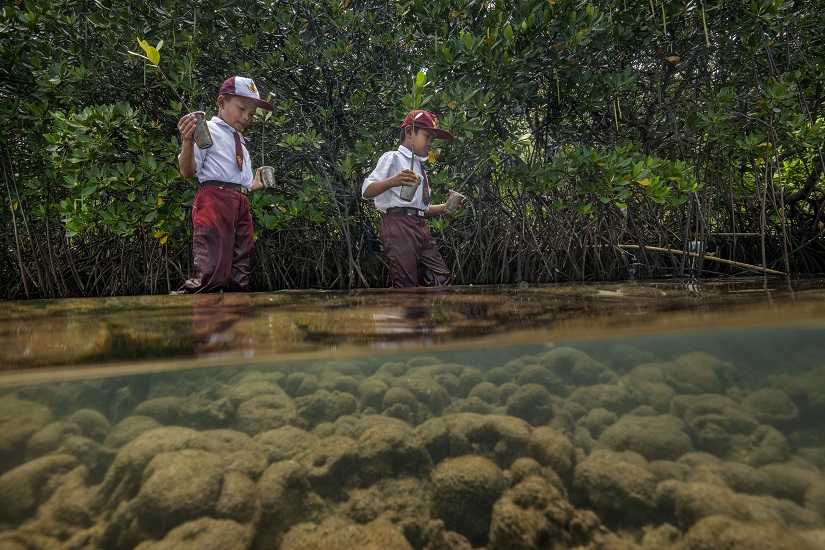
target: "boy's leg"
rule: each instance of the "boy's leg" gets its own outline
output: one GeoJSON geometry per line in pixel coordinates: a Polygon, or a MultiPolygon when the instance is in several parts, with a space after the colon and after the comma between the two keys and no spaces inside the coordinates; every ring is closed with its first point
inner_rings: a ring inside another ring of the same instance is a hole
{"type": "Polygon", "coordinates": [[[404,215],[385,215],[381,220],[379,227],[381,240],[389,263],[391,280],[393,288],[408,288],[418,286],[418,247],[419,219],[404,215]]]}
{"type": "Polygon", "coordinates": [[[238,221],[235,230],[235,239],[233,252],[232,273],[232,282],[230,290],[246,292],[249,287],[249,278],[251,271],[251,264],[254,245],[254,234],[252,217],[247,196],[241,195],[240,210],[238,213],[238,221]]]}
{"type": "Polygon", "coordinates": [[[422,285],[427,286],[448,286],[452,284],[452,275],[442,256],[438,250],[435,242],[430,233],[428,228],[424,225],[423,230],[426,234],[422,236],[419,255],[421,264],[423,266],[422,285]]]}
{"type": "Polygon", "coordinates": [[[208,186],[200,188],[196,195],[193,206],[193,256],[194,270],[193,277],[185,282],[179,289],[187,293],[204,292],[215,292],[225,289],[231,280],[232,257],[234,242],[234,228],[236,209],[231,203],[228,193],[238,194],[236,191],[208,186]]]}

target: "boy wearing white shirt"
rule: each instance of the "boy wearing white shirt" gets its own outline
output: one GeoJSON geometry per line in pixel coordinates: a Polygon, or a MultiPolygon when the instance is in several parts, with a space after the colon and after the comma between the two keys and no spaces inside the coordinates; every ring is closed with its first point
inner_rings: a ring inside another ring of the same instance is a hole
{"type": "Polygon", "coordinates": [[[365,180],[362,186],[362,198],[374,200],[376,207],[383,215],[379,227],[380,237],[389,262],[390,272],[393,288],[404,288],[423,286],[446,286],[452,284],[452,275],[438,250],[424,219],[444,212],[445,204],[430,205],[429,200],[429,182],[421,162],[427,159],[434,139],[453,139],[451,134],[438,128],[436,117],[427,111],[415,110],[408,114],[401,125],[400,145],[397,150],[384,153],[373,171],[365,180]],[[416,185],[419,174],[423,179],[411,201],[404,201],[400,194],[403,187],[416,185]],[[410,170],[413,153],[416,157],[410,170]]]}
{"type": "Polygon", "coordinates": [[[261,167],[253,174],[250,157],[241,133],[252,122],[257,109],[273,110],[272,105],[261,99],[253,80],[235,75],[225,80],[219,91],[217,116],[206,122],[214,144],[202,150],[194,145],[195,115],[187,114],[180,119],[178,126],[183,141],[179,161],[181,175],[185,178],[198,177],[201,187],[196,194],[193,206],[193,227],[194,275],[172,294],[248,290],[253,244],[253,229],[251,213],[247,196],[250,191],[263,188],[260,178],[261,167]]]}

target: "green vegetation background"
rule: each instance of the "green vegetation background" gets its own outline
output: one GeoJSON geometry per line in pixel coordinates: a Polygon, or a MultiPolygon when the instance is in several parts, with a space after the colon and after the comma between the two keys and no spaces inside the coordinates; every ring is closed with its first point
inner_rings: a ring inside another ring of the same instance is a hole
{"type": "Polygon", "coordinates": [[[13,1],[0,9],[0,117],[4,207],[0,216],[0,298],[166,293],[180,284],[191,271],[191,204],[198,183],[180,178],[176,164],[179,142],[176,120],[189,109],[215,114],[216,91],[226,76],[250,75],[276,108],[247,129],[254,165],[273,164],[279,187],[250,195],[256,227],[253,289],[386,287],[387,271],[377,238],[378,217],[371,201],[360,200],[360,185],[383,151],[396,147],[399,121],[415,103],[434,112],[457,140],[441,143],[430,173],[441,199],[450,187],[469,196],[468,207],[455,219],[434,219],[430,225],[459,284],[608,280],[696,273],[742,273],[741,268],[703,258],[624,246],[635,245],[712,253],[717,257],[799,274],[823,272],[822,114],[825,65],[825,12],[813,0],[652,0],[648,2],[556,0],[418,0],[407,2],[367,0],[13,1]],[[161,48],[158,66],[128,52],[142,53],[138,39],[161,48]],[[427,72],[424,85],[414,88],[417,72],[427,72]]]}

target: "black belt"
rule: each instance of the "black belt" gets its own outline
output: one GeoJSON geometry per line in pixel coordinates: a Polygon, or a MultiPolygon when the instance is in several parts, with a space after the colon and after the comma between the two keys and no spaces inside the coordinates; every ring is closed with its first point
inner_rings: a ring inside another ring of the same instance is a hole
{"type": "Polygon", "coordinates": [[[224,182],[216,180],[209,180],[201,182],[203,186],[214,186],[231,189],[239,192],[244,195],[248,195],[248,189],[244,186],[236,183],[224,182]]]}
{"type": "Polygon", "coordinates": [[[425,217],[425,211],[414,208],[400,207],[391,207],[386,210],[387,214],[404,214],[408,215],[413,216],[425,217]]]}

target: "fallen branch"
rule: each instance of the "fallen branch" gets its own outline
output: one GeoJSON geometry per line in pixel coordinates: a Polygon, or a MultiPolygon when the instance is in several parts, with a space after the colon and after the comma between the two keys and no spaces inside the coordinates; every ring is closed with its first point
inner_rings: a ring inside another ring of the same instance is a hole
{"type": "MultiPolygon", "coordinates": [[[[729,260],[716,257],[711,255],[705,254],[704,259],[739,267],[777,275],[784,275],[784,273],[779,271],[774,270],[755,265],[729,260]]],[[[698,258],[700,254],[666,248],[650,246],[645,246],[625,244],[618,244],[617,247],[624,249],[641,249],[659,252],[668,252],[674,254],[686,255],[692,257],[698,258]]]]}

